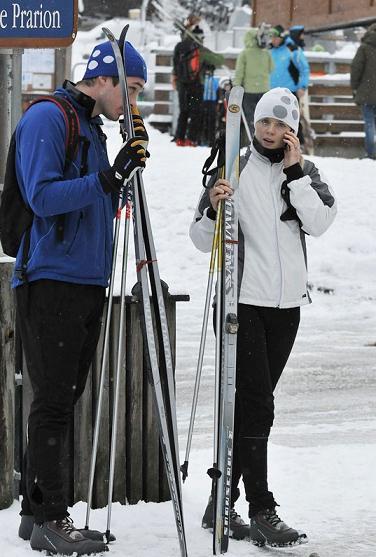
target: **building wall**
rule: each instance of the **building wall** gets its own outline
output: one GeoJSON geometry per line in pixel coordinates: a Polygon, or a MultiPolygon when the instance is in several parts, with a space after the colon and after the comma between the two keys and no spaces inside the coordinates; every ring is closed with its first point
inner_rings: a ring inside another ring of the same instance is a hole
{"type": "Polygon", "coordinates": [[[140,8],[143,0],[84,0],[84,8],[85,6],[84,14],[93,16],[97,14],[103,14],[115,17],[128,17],[128,10],[134,8],[140,8]]]}
{"type": "Polygon", "coordinates": [[[257,25],[263,21],[273,24],[281,24],[286,27],[296,24],[302,24],[309,28],[313,28],[343,22],[349,22],[360,19],[376,17],[376,0],[270,0],[253,0],[252,4],[253,10],[253,19],[252,24],[257,25]]]}

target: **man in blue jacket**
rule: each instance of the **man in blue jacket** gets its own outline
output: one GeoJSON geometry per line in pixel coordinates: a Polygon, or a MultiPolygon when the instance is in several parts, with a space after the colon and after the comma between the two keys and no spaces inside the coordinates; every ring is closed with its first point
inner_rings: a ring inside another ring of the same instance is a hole
{"type": "MultiPolygon", "coordinates": [[[[84,147],[82,143],[75,159],[66,166],[66,125],[63,112],[53,102],[38,102],[27,111],[18,125],[16,135],[16,173],[22,196],[34,213],[25,278],[16,273],[13,279],[16,295],[18,319],[27,366],[33,390],[33,398],[28,423],[28,445],[24,460],[22,516],[19,534],[23,539],[30,539],[31,548],[70,555],[74,552],[80,555],[105,551],[107,547],[95,532],[77,530],[68,516],[61,460],[64,442],[75,404],[83,392],[100,333],[102,312],[111,270],[113,219],[120,191],[136,170],[145,167],[147,136],[141,117],[137,116],[137,134],[123,145],[111,166],[107,158],[106,137],[101,130],[101,114],[116,122],[123,113],[122,100],[117,68],[110,41],[95,46],[82,80],[75,85],[68,81],[57,92],[73,106],[79,117],[80,135],[86,137],[87,153],[87,171],[82,175],[81,167],[84,147]]],[[[137,97],[148,79],[145,61],[130,43],[125,43],[125,66],[132,112],[137,115],[137,97]]],[[[23,242],[16,260],[16,269],[20,267],[23,256],[23,242]]]]}

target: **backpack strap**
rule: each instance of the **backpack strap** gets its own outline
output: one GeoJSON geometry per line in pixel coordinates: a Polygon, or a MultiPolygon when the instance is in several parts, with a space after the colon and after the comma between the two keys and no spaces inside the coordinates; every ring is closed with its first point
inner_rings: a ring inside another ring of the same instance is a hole
{"type": "Polygon", "coordinates": [[[80,124],[77,112],[70,102],[60,95],[56,94],[52,96],[42,96],[34,100],[27,108],[27,110],[32,106],[40,102],[46,101],[54,103],[60,110],[63,115],[65,121],[66,129],[65,149],[66,153],[64,170],[66,170],[77,155],[80,141],[80,124]]]}
{"type": "Polygon", "coordinates": [[[208,176],[213,176],[217,172],[220,167],[224,166],[225,162],[225,134],[220,134],[216,139],[209,156],[205,162],[202,169],[203,178],[202,179],[202,184],[205,189],[207,186],[207,180],[208,176]],[[211,170],[210,169],[216,158],[217,158],[217,166],[211,170]]]}

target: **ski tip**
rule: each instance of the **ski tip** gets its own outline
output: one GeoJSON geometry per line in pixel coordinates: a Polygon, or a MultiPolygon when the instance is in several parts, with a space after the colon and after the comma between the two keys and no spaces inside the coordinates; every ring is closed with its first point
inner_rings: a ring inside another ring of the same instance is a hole
{"type": "Polygon", "coordinates": [[[102,30],[108,39],[108,40],[113,41],[115,41],[116,40],[112,32],[107,28],[106,27],[102,27],[102,30]]]}
{"type": "Polygon", "coordinates": [[[122,55],[124,59],[125,54],[124,45],[125,47],[126,38],[129,28],[129,24],[126,24],[123,28],[120,35],[119,40],[119,48],[122,54],[122,55]]]}

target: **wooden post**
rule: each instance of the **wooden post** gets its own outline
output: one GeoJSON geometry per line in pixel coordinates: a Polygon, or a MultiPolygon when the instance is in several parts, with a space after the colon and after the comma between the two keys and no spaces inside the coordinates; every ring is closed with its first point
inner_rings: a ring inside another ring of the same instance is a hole
{"type": "Polygon", "coordinates": [[[14,350],[15,346],[15,316],[13,298],[13,293],[10,287],[10,282],[14,264],[2,262],[0,264],[0,509],[8,508],[12,503],[13,499],[14,445],[14,410],[15,376],[14,350]]]}

